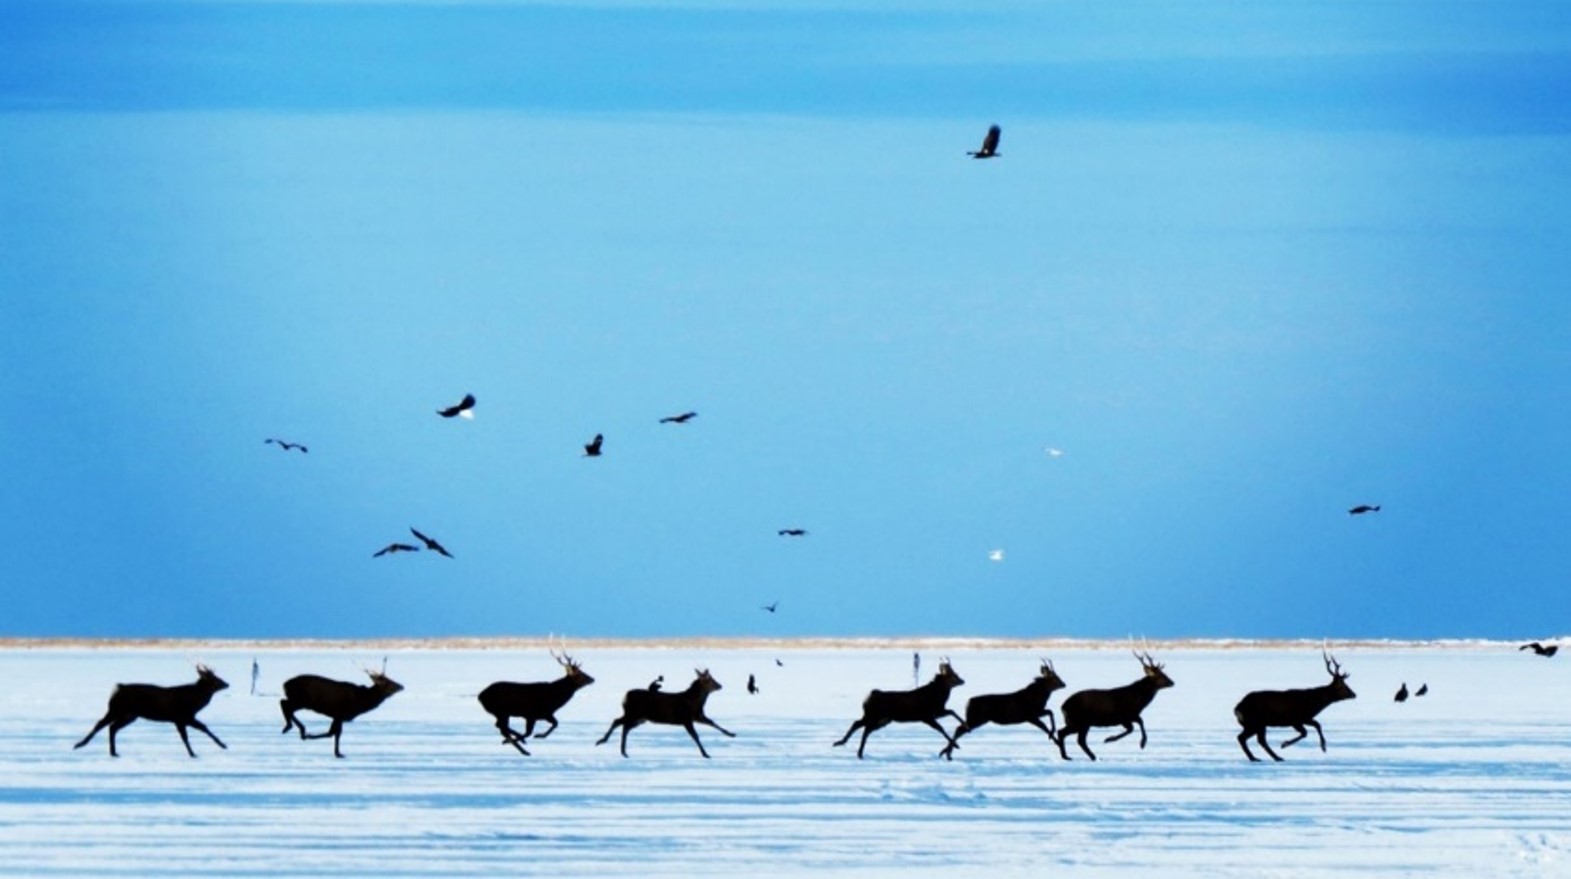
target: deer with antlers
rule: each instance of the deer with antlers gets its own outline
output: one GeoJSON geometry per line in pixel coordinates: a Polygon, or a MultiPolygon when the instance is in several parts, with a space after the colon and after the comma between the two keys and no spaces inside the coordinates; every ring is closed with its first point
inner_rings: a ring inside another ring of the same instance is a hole
{"type": "Polygon", "coordinates": [[[1037,677],[1022,689],[1010,693],[979,695],[967,701],[965,719],[954,732],[951,742],[939,754],[947,759],[952,759],[952,753],[961,737],[988,723],[1003,725],[1029,724],[1041,730],[1052,740],[1056,729],[1056,722],[1052,711],[1045,706],[1052,693],[1066,686],[1049,661],[1042,659],[1037,677]],[[1040,719],[1045,716],[1049,725],[1044,725],[1040,719]]]}
{"type": "Polygon", "coordinates": [[[595,679],[582,670],[581,665],[567,654],[551,649],[550,654],[564,670],[563,676],[553,681],[523,683],[503,681],[492,683],[480,692],[478,699],[483,709],[495,718],[495,725],[501,734],[504,744],[510,744],[527,757],[530,753],[522,744],[532,735],[537,721],[546,721],[550,725],[535,738],[544,739],[559,726],[554,713],[561,708],[581,689],[593,683],[595,679]],[[508,724],[510,717],[520,717],[526,722],[521,735],[508,724]]]}
{"type": "Polygon", "coordinates": [[[206,665],[196,664],[198,679],[190,684],[170,687],[147,684],[119,684],[110,697],[106,713],[85,737],[74,745],[75,750],[84,747],[101,730],[108,726],[109,753],[117,758],[116,736],[119,731],[138,719],[173,723],[188,754],[195,759],[186,728],[193,728],[207,735],[222,749],[228,747],[194,715],[207,706],[215,693],[229,686],[206,665]]]}
{"type": "Polygon", "coordinates": [[[623,712],[595,744],[604,744],[618,727],[622,728],[620,744],[622,757],[627,757],[626,745],[629,731],[645,722],[682,726],[693,740],[704,758],[710,758],[696,732],[695,724],[703,724],[714,728],[728,737],[735,737],[735,734],[717,724],[705,714],[705,703],[710,694],[721,689],[722,685],[705,669],[695,669],[695,679],[686,690],[679,692],[666,692],[645,688],[626,691],[622,705],[623,712]]]}
{"type": "Polygon", "coordinates": [[[1174,683],[1148,653],[1135,652],[1136,658],[1141,662],[1143,674],[1141,679],[1122,687],[1104,690],[1082,690],[1068,697],[1061,706],[1063,723],[1058,732],[1057,741],[1062,759],[1069,760],[1065,742],[1074,735],[1081,750],[1093,761],[1097,759],[1087,744],[1087,732],[1094,727],[1122,726],[1124,730],[1103,740],[1110,743],[1126,737],[1138,725],[1140,732],[1140,749],[1147,745],[1147,735],[1141,714],[1160,689],[1171,687],[1174,683]]]}
{"type": "Polygon", "coordinates": [[[293,728],[298,728],[302,740],[332,737],[335,758],[342,758],[340,739],[344,724],[377,707],[388,698],[402,690],[403,686],[381,672],[364,669],[371,681],[369,687],[307,674],[294,677],[283,683],[285,697],[279,702],[286,722],[282,732],[286,734],[293,728]],[[295,715],[298,710],[309,710],[331,719],[330,728],[325,732],[309,735],[304,724],[295,715]]]}
{"type": "Polygon", "coordinates": [[[1320,723],[1314,718],[1333,702],[1357,698],[1346,682],[1349,676],[1329,653],[1323,650],[1322,654],[1326,669],[1332,681],[1319,687],[1278,691],[1257,691],[1246,694],[1234,709],[1234,716],[1243,728],[1237,739],[1249,761],[1260,762],[1250,750],[1247,741],[1252,736],[1274,761],[1281,762],[1282,758],[1270,748],[1266,738],[1268,727],[1292,727],[1298,735],[1280,743],[1285,748],[1307,737],[1306,727],[1313,727],[1318,736],[1322,752],[1326,752],[1326,741],[1320,723]]]}
{"type": "Polygon", "coordinates": [[[893,722],[920,722],[939,732],[947,742],[946,753],[956,747],[955,740],[938,722],[939,717],[949,716],[964,724],[964,720],[946,705],[952,688],[965,684],[964,680],[954,671],[948,659],[940,659],[939,671],[930,682],[915,689],[900,691],[872,690],[864,700],[862,717],[853,723],[841,739],[832,744],[837,747],[844,745],[859,728],[863,730],[857,751],[857,758],[862,759],[867,739],[871,733],[893,722]]]}

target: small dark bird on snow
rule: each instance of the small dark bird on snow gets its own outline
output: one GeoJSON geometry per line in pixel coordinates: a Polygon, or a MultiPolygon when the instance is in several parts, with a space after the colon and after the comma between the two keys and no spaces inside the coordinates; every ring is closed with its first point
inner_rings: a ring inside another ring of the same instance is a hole
{"type": "Polygon", "coordinates": [[[777,601],[761,606],[762,609],[772,614],[776,613],[779,602],[777,601]]]}
{"type": "Polygon", "coordinates": [[[308,449],[305,445],[298,443],[293,443],[273,438],[264,439],[264,444],[276,444],[283,450],[287,452],[294,449],[298,449],[303,453],[308,453],[308,449]]]}
{"type": "Polygon", "coordinates": [[[584,445],[585,456],[590,457],[596,457],[600,456],[603,443],[603,435],[598,432],[590,443],[584,445]]]}
{"type": "Polygon", "coordinates": [[[418,547],[408,544],[395,542],[374,553],[372,557],[378,557],[389,554],[395,554],[401,552],[415,552],[420,551],[418,547]]]}
{"type": "Polygon", "coordinates": [[[1405,702],[1408,698],[1409,694],[1405,682],[1404,682],[1395,695],[1394,701],[1399,702],[1405,702]]]}
{"type": "Polygon", "coordinates": [[[689,411],[679,415],[664,417],[659,420],[659,423],[663,424],[667,423],[684,424],[696,417],[698,413],[693,411],[689,411]]]}
{"type": "Polygon", "coordinates": [[[778,536],[800,537],[809,534],[805,529],[797,528],[784,528],[777,531],[778,536]]]}
{"type": "Polygon", "coordinates": [[[473,418],[473,408],[476,402],[475,397],[471,394],[466,394],[460,403],[437,411],[441,417],[450,418],[457,416],[468,418],[473,418]]]}
{"type": "Polygon", "coordinates": [[[1361,504],[1348,510],[1349,515],[1361,515],[1372,512],[1379,512],[1382,508],[1378,505],[1370,506],[1372,505],[1361,504]]]}
{"type": "Polygon", "coordinates": [[[1428,692],[1427,684],[1422,684],[1413,694],[1415,698],[1425,696],[1428,692]]]}
{"type": "Polygon", "coordinates": [[[999,156],[997,149],[1001,135],[1001,127],[994,123],[988,130],[980,149],[976,151],[968,151],[968,155],[976,159],[987,159],[999,156]]]}
{"type": "Polygon", "coordinates": [[[1538,642],[1532,642],[1519,647],[1519,650],[1531,650],[1536,654],[1546,658],[1553,657],[1558,651],[1558,645],[1553,645],[1545,646],[1538,642]]]}
{"type": "Polygon", "coordinates": [[[747,692],[750,694],[756,694],[760,692],[756,685],[756,681],[754,675],[750,674],[747,683],[747,692]]]}
{"type": "Polygon", "coordinates": [[[449,558],[454,558],[440,543],[417,530],[412,527],[410,529],[411,533],[423,542],[427,548],[449,558]]]}
{"type": "Polygon", "coordinates": [[[783,663],[780,659],[776,658],[775,661],[775,665],[778,667],[783,667],[783,663]]]}

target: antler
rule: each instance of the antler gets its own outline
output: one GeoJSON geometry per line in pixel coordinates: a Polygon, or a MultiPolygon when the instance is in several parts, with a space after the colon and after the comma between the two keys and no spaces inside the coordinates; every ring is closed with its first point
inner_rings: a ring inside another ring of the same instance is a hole
{"type": "Polygon", "coordinates": [[[1345,678],[1349,676],[1342,671],[1339,663],[1323,648],[1322,654],[1327,671],[1334,677],[1345,678]]]}
{"type": "Polygon", "coordinates": [[[1144,652],[1134,651],[1134,655],[1141,663],[1144,668],[1160,669],[1162,666],[1154,661],[1148,652],[1144,652]]]}

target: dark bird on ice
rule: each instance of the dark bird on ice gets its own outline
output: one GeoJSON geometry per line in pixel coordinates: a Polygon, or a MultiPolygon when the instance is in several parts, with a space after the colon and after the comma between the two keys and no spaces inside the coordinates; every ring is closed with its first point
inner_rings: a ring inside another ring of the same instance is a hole
{"type": "Polygon", "coordinates": [[[976,159],[986,159],[996,157],[1000,155],[997,150],[1001,135],[1001,129],[999,125],[995,124],[990,126],[979,151],[968,151],[968,155],[976,159]]]}
{"type": "Polygon", "coordinates": [[[600,456],[603,443],[603,435],[598,432],[590,443],[584,445],[584,454],[588,457],[596,457],[600,456]]]}
{"type": "Polygon", "coordinates": [[[1553,645],[1545,646],[1538,642],[1532,642],[1519,647],[1519,650],[1532,650],[1535,654],[1546,658],[1553,657],[1558,651],[1558,645],[1553,645]]]}
{"type": "Polygon", "coordinates": [[[783,661],[777,658],[774,660],[776,667],[783,667],[783,661]]]}
{"type": "Polygon", "coordinates": [[[449,558],[454,558],[441,544],[412,527],[410,529],[411,533],[424,543],[427,549],[438,553],[449,558]]]}
{"type": "Polygon", "coordinates": [[[762,609],[772,614],[777,612],[779,602],[777,601],[761,606],[762,609]]]}
{"type": "Polygon", "coordinates": [[[1409,693],[1406,685],[1404,681],[1395,695],[1394,701],[1399,702],[1404,702],[1408,699],[1409,693]]]}
{"type": "Polygon", "coordinates": [[[684,424],[696,417],[698,413],[690,410],[679,415],[669,416],[660,419],[659,423],[664,424],[669,423],[680,424],[684,424]]]}
{"type": "Polygon", "coordinates": [[[294,449],[298,449],[303,453],[308,453],[308,449],[305,445],[298,443],[293,443],[278,439],[272,438],[268,438],[264,440],[264,444],[273,444],[277,445],[286,452],[294,449]]]}
{"type": "Polygon", "coordinates": [[[784,528],[778,530],[777,533],[779,536],[800,537],[809,534],[805,529],[797,528],[784,528]]]}
{"type": "Polygon", "coordinates": [[[756,684],[755,676],[750,673],[747,683],[747,692],[750,694],[757,694],[760,692],[756,684]]]}
{"type": "Polygon", "coordinates": [[[476,402],[475,397],[471,394],[466,394],[460,403],[437,411],[441,417],[448,418],[459,416],[466,418],[473,418],[473,408],[476,402]]]}
{"type": "Polygon", "coordinates": [[[413,545],[395,542],[374,553],[372,557],[379,557],[389,554],[395,554],[401,552],[416,552],[420,549],[413,545]]]}
{"type": "Polygon", "coordinates": [[[1428,692],[1427,684],[1422,684],[1413,694],[1415,698],[1425,696],[1428,692]]]}
{"type": "Polygon", "coordinates": [[[1361,504],[1348,510],[1349,515],[1361,515],[1373,512],[1379,512],[1382,508],[1378,505],[1373,505],[1361,504]]]}

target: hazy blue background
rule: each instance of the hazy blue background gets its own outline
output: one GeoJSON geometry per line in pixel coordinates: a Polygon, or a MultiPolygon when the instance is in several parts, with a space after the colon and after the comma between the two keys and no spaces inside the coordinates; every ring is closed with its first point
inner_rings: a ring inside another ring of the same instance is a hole
{"type": "Polygon", "coordinates": [[[1,635],[210,636],[841,634],[1539,637],[1567,631],[1571,497],[1571,4],[1558,2],[1252,3],[620,3],[6,2],[0,12],[0,536],[1,635]],[[369,557],[416,525],[455,553],[369,557]],[[1004,125],[1000,160],[967,160],[990,122],[1004,125]],[[468,391],[480,399],[473,424],[434,416],[468,391]],[[307,443],[305,457],[262,444],[269,435],[307,443]],[[579,455],[595,432],[607,435],[603,459],[579,455]],[[701,416],[680,428],[656,420],[690,408],[701,416]]]}

